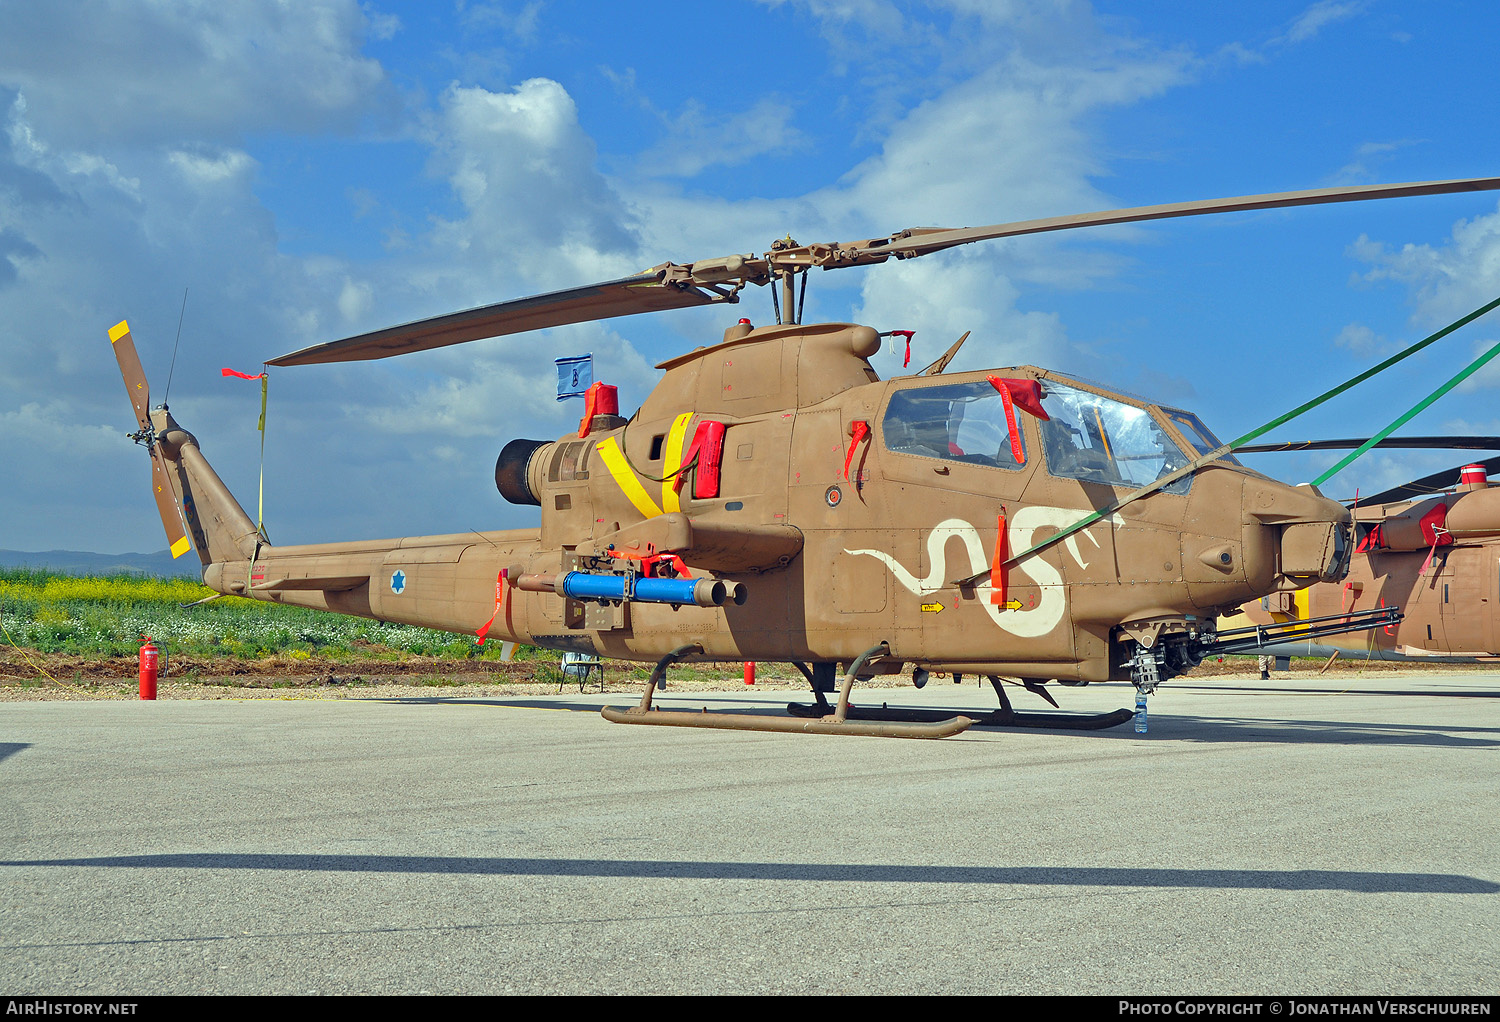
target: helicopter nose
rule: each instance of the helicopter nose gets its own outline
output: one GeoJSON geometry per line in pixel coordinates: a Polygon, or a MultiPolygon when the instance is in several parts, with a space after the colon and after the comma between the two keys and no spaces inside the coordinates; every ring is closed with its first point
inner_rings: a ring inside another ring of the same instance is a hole
{"type": "Polygon", "coordinates": [[[1318,582],[1340,581],[1347,574],[1352,550],[1352,518],[1347,508],[1325,497],[1311,484],[1292,485],[1261,485],[1251,497],[1249,510],[1252,518],[1274,535],[1276,555],[1275,573],[1281,583],[1278,588],[1303,588],[1318,582]]]}
{"type": "Polygon", "coordinates": [[[1281,540],[1280,575],[1301,585],[1342,580],[1348,572],[1351,547],[1349,526],[1347,522],[1302,522],[1282,526],[1281,540]]]}

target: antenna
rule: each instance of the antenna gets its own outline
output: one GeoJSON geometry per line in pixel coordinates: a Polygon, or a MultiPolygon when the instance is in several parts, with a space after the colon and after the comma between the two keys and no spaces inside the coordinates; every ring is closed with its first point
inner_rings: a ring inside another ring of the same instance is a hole
{"type": "Polygon", "coordinates": [[[178,349],[188,292],[188,288],[185,286],[182,304],[172,358],[169,367],[169,374],[166,386],[163,393],[162,406],[166,406],[173,373],[175,369],[175,360],[178,349]]]}

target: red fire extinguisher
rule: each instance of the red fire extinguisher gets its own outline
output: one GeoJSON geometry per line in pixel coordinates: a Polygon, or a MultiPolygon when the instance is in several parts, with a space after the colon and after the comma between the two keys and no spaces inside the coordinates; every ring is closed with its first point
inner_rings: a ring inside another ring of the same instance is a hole
{"type": "Polygon", "coordinates": [[[144,700],[156,700],[157,684],[159,652],[149,636],[144,636],[145,640],[139,651],[139,699],[144,700]]]}

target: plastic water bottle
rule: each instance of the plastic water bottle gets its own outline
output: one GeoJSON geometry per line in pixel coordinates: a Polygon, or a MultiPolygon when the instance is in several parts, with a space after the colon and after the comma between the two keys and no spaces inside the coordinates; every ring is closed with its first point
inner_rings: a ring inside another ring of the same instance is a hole
{"type": "Polygon", "coordinates": [[[1148,727],[1147,702],[1147,694],[1142,690],[1137,690],[1135,713],[1135,733],[1147,733],[1148,727]]]}

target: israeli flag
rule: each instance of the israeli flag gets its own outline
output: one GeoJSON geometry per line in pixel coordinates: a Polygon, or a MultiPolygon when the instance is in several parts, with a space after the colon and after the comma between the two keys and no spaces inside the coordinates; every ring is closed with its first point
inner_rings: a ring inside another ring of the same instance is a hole
{"type": "Polygon", "coordinates": [[[556,359],[558,378],[557,400],[561,401],[572,397],[583,397],[588,389],[593,384],[592,353],[581,356],[556,359]]]}

